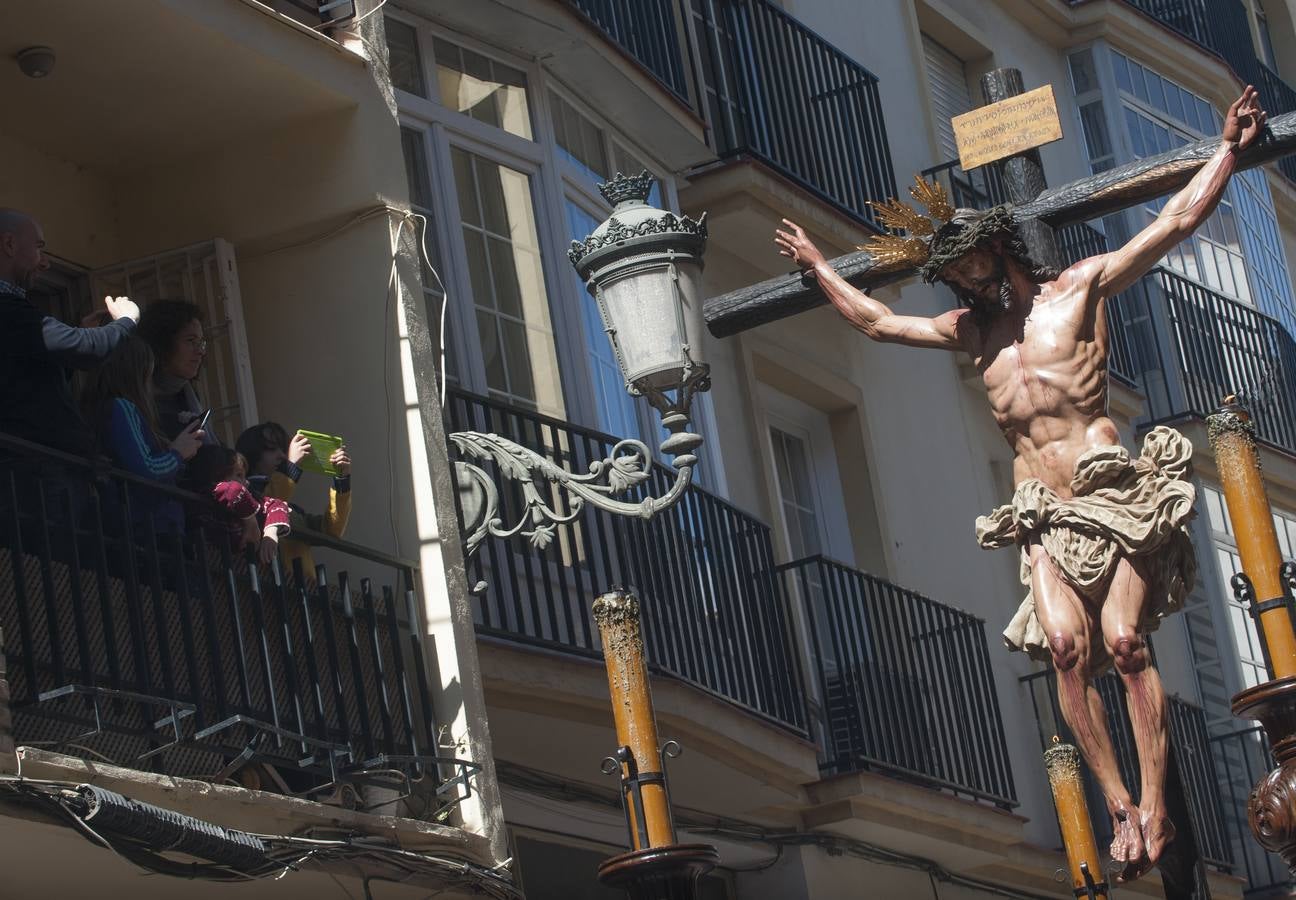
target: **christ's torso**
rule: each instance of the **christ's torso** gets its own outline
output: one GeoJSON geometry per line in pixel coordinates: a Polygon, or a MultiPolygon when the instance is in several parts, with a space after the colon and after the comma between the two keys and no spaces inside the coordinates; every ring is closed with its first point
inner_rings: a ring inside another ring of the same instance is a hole
{"type": "Polygon", "coordinates": [[[1043,285],[1025,316],[1013,311],[996,317],[980,329],[970,349],[983,380],[996,422],[1015,455],[1014,483],[1035,477],[1065,498],[1071,495],[1070,485],[1077,458],[1093,447],[1120,443],[1115,424],[1107,416],[1107,337],[1102,305],[1089,300],[1094,283],[1073,269],[1059,279],[1043,285]]]}

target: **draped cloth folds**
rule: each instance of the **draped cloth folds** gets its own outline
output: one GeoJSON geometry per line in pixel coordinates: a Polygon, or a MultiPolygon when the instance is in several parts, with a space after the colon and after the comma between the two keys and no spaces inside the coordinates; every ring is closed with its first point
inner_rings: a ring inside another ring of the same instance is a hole
{"type": "Polygon", "coordinates": [[[1139,458],[1135,459],[1120,445],[1094,447],[1077,459],[1071,485],[1073,498],[1063,498],[1036,478],[1019,483],[1011,502],[976,520],[977,541],[985,549],[1020,546],[1020,577],[1028,593],[1004,633],[1005,643],[1013,650],[1022,650],[1035,659],[1049,660],[1047,637],[1037,618],[1031,584],[1030,544],[1039,542],[1062,577],[1086,600],[1097,616],[1120,557],[1141,557],[1147,564],[1151,592],[1140,631],[1155,631],[1161,618],[1180,609],[1196,578],[1196,562],[1187,526],[1194,513],[1195,488],[1190,481],[1192,444],[1176,430],[1159,425],[1146,435],[1139,458]]]}

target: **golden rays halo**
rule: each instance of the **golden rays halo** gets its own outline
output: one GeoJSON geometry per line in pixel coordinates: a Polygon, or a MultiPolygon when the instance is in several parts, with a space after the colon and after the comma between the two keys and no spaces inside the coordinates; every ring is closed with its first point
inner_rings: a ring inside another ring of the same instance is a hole
{"type": "Polygon", "coordinates": [[[879,222],[890,233],[874,236],[858,248],[869,253],[880,268],[888,270],[921,265],[927,261],[929,254],[929,244],[924,238],[932,235],[954,216],[954,209],[950,203],[944,187],[938,182],[928,182],[915,173],[915,184],[908,189],[911,197],[928,211],[930,216],[923,215],[909,203],[893,198],[885,201],[869,202],[879,222]]]}

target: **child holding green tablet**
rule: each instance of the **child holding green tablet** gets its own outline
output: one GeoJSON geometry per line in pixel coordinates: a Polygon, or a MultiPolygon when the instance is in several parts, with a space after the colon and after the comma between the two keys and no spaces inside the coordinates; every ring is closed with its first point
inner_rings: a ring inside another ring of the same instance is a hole
{"type": "MultiPolygon", "coordinates": [[[[303,528],[324,533],[339,539],[344,536],[351,508],[350,457],[342,438],[301,429],[290,437],[282,425],[275,422],[266,422],[243,431],[237,440],[236,449],[248,459],[248,481],[255,494],[289,502],[293,512],[293,530],[303,528]],[[290,502],[304,471],[311,471],[332,477],[327,510],[322,514],[311,514],[290,502]]],[[[291,538],[281,542],[286,568],[292,574],[294,561],[300,558],[307,583],[313,587],[315,579],[315,565],[309,544],[306,540],[291,538]]]]}

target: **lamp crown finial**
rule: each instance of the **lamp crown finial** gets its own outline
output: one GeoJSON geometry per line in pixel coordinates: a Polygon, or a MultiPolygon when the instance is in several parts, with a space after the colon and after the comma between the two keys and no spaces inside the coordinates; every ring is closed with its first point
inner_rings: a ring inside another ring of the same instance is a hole
{"type": "Polygon", "coordinates": [[[651,191],[655,180],[646,168],[638,175],[624,175],[618,171],[610,181],[597,187],[607,202],[614,206],[629,200],[638,200],[642,202],[646,202],[651,191]]]}

